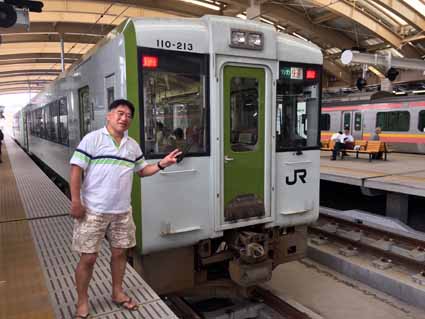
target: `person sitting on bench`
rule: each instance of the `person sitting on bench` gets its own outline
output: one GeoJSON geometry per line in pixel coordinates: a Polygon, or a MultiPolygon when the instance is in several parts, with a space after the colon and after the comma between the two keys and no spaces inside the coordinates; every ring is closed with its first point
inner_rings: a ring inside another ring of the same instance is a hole
{"type": "MultiPolygon", "coordinates": [[[[352,135],[350,134],[349,129],[348,127],[345,127],[344,132],[343,134],[340,130],[339,132],[332,135],[331,140],[335,140],[335,145],[332,154],[331,160],[336,160],[337,154],[342,151],[346,149],[353,149],[354,147],[354,139],[352,135]]],[[[347,155],[345,154],[343,153],[343,155],[347,155]]]]}

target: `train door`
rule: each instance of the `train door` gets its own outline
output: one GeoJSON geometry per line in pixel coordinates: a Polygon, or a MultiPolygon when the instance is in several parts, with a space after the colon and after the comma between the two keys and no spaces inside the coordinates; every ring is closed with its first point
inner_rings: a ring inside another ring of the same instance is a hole
{"type": "Polygon", "coordinates": [[[253,218],[260,218],[271,215],[266,211],[265,188],[265,153],[265,70],[260,68],[253,68],[229,66],[224,66],[223,95],[223,111],[224,129],[223,133],[224,143],[224,181],[223,185],[224,197],[224,223],[242,221],[253,218]]]}
{"type": "Polygon", "coordinates": [[[341,131],[348,127],[350,129],[350,133],[353,135],[354,139],[362,139],[362,113],[359,111],[354,112],[348,111],[342,113],[341,130],[341,131]]]}
{"type": "Polygon", "coordinates": [[[355,140],[362,139],[363,137],[363,122],[362,113],[359,111],[355,111],[354,114],[352,129],[352,134],[355,140]]]}
{"type": "Polygon", "coordinates": [[[342,112],[341,130],[342,131],[346,128],[348,127],[350,130],[351,133],[352,129],[352,112],[342,112]]]}
{"type": "Polygon", "coordinates": [[[80,138],[84,137],[85,135],[91,131],[91,127],[92,127],[91,123],[94,118],[93,109],[90,104],[89,93],[89,88],[90,87],[87,86],[80,88],[78,92],[79,94],[79,107],[80,129],[80,138]]]}

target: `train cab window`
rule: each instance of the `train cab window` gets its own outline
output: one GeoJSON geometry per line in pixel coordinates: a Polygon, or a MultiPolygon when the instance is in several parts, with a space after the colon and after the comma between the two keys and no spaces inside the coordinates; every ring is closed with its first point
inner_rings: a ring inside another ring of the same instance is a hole
{"type": "Polygon", "coordinates": [[[320,129],[326,131],[330,130],[330,115],[328,114],[321,114],[320,121],[320,129]]]}
{"type": "Polygon", "coordinates": [[[145,157],[150,158],[159,158],[176,148],[182,150],[186,156],[199,156],[209,154],[208,125],[208,99],[207,95],[208,83],[208,62],[205,56],[197,54],[179,53],[160,50],[153,50],[144,48],[139,50],[139,57],[143,89],[144,124],[143,128],[145,157]],[[144,62],[146,56],[150,58],[155,57],[157,64],[154,68],[152,64],[148,65],[144,62]]]}
{"type": "Polygon", "coordinates": [[[66,145],[69,145],[68,123],[68,117],[67,102],[66,98],[61,98],[58,102],[59,106],[58,129],[59,143],[66,145]]]}
{"type": "Polygon", "coordinates": [[[410,113],[407,111],[393,111],[391,112],[378,112],[376,119],[376,127],[381,127],[382,131],[409,131],[410,113]]]}
{"type": "Polygon", "coordinates": [[[258,81],[254,78],[249,78],[235,77],[231,79],[230,90],[230,102],[231,106],[230,111],[231,132],[232,131],[230,144],[232,151],[238,152],[242,152],[255,150],[258,139],[258,81]]]}
{"type": "Polygon", "coordinates": [[[425,134],[425,110],[423,110],[419,112],[418,121],[418,129],[420,132],[424,132],[425,134]]]}
{"type": "Polygon", "coordinates": [[[276,151],[290,151],[296,149],[317,148],[319,144],[320,98],[320,67],[302,64],[289,64],[281,62],[279,67],[280,75],[277,85],[276,132],[277,140],[276,151]]]}

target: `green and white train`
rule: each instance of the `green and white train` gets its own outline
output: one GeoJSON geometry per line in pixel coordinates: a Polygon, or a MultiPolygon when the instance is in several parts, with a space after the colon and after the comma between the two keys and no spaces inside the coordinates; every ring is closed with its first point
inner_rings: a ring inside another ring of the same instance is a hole
{"type": "Polygon", "coordinates": [[[177,285],[170,269],[160,270],[158,264],[174,266],[185,279],[183,286],[194,284],[194,272],[205,272],[218,263],[227,265],[233,280],[245,287],[269,278],[273,267],[304,255],[307,225],[317,219],[319,208],[319,131],[321,79],[323,59],[320,49],[313,44],[278,32],[270,25],[228,17],[205,16],[198,19],[132,19],[119,26],[78,63],[60,76],[17,115],[15,138],[22,146],[65,180],[69,180],[69,159],[82,136],[104,126],[108,103],[117,98],[126,98],[138,106],[129,134],[140,143],[148,162],[154,162],[175,147],[183,148],[185,156],[182,161],[152,177],[134,180],[132,202],[138,240],[137,248],[147,277],[160,277],[161,285],[152,285],[162,292],[177,285]]]}

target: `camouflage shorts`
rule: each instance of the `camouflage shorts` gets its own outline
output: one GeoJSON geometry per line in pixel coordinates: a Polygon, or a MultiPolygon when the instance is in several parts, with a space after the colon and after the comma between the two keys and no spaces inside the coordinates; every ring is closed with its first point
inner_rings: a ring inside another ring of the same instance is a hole
{"type": "Polygon", "coordinates": [[[83,219],[75,220],[74,225],[72,245],[73,250],[82,253],[96,253],[100,251],[102,239],[106,236],[112,248],[130,248],[136,245],[135,233],[136,229],[131,212],[116,214],[107,214],[97,213],[87,210],[83,219]]]}

